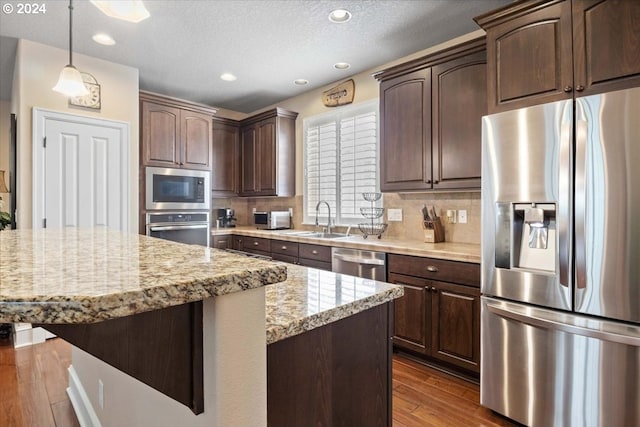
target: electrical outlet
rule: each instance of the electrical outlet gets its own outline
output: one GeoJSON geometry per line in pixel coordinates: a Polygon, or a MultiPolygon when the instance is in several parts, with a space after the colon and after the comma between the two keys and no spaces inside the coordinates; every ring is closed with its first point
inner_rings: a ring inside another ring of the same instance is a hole
{"type": "Polygon", "coordinates": [[[462,224],[463,223],[467,223],[467,210],[459,210],[458,213],[458,222],[462,224]]]}
{"type": "Polygon", "coordinates": [[[390,221],[402,221],[402,209],[388,209],[387,212],[387,220],[390,221]]]}
{"type": "Polygon", "coordinates": [[[101,409],[104,409],[104,385],[102,381],[102,380],[99,379],[98,382],[98,402],[101,409]]]}

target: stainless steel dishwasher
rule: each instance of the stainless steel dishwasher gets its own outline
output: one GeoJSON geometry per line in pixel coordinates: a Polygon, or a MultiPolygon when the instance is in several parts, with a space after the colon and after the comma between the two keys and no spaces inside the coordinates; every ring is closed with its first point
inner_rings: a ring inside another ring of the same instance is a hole
{"type": "Polygon", "coordinates": [[[332,271],[335,272],[347,274],[354,276],[382,281],[386,281],[386,254],[381,252],[368,251],[334,247],[332,250],[332,271]]]}

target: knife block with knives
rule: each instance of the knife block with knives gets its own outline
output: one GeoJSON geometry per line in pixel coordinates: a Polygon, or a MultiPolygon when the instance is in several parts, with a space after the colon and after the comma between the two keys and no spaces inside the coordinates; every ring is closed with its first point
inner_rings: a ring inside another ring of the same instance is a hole
{"type": "Polygon", "coordinates": [[[437,216],[436,211],[434,206],[430,210],[424,205],[422,209],[423,220],[424,238],[424,242],[429,243],[436,243],[443,242],[445,239],[444,228],[441,222],[440,217],[437,216]]]}

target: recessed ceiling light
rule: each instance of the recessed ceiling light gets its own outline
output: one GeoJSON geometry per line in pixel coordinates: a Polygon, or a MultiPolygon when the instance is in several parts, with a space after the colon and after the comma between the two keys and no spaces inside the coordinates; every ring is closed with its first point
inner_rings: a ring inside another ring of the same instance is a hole
{"type": "Polygon", "coordinates": [[[335,69],[342,70],[344,70],[350,68],[351,65],[349,63],[343,62],[338,62],[333,65],[335,69]]]}
{"type": "Polygon", "coordinates": [[[220,75],[220,79],[224,80],[225,81],[229,81],[229,82],[237,80],[237,77],[234,75],[230,73],[222,73],[224,74],[220,75]]]}
{"type": "Polygon", "coordinates": [[[338,23],[344,23],[350,20],[352,16],[351,12],[347,10],[343,9],[336,9],[330,13],[328,17],[331,22],[338,23]]]}
{"type": "Polygon", "coordinates": [[[294,84],[299,85],[305,85],[309,83],[309,81],[305,79],[296,79],[295,81],[294,79],[294,84]]]}
{"type": "Polygon", "coordinates": [[[111,46],[116,44],[115,40],[109,35],[105,33],[97,33],[92,36],[93,40],[97,43],[108,46],[111,46]]]}

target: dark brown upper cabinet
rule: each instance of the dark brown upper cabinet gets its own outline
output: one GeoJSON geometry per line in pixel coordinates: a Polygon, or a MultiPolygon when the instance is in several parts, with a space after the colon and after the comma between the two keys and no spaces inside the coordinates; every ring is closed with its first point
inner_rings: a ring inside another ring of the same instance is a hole
{"type": "Polygon", "coordinates": [[[530,0],[516,3],[475,18],[476,22],[487,32],[488,91],[489,113],[493,113],[581,96],[638,86],[640,79],[640,2],[621,0],[578,0],[550,1],[530,0]]]}
{"type": "Polygon", "coordinates": [[[388,191],[425,190],[431,188],[431,70],[427,68],[386,80],[383,80],[380,85],[381,146],[381,191],[388,191]]]}
{"type": "Polygon", "coordinates": [[[480,187],[481,151],[481,117],[487,113],[485,40],[483,36],[428,56],[384,70],[375,76],[380,82],[381,156],[381,190],[389,192],[404,191],[467,189],[476,189],[480,187]]]}
{"type": "Polygon", "coordinates": [[[276,108],[241,121],[240,166],[240,196],[293,196],[295,192],[295,121],[298,114],[280,108],[276,108]]]}
{"type": "Polygon", "coordinates": [[[146,166],[155,166],[194,169],[211,170],[212,118],[215,111],[204,106],[144,92],[140,92],[140,107],[141,165],[146,166]]]}
{"type": "Polygon", "coordinates": [[[481,136],[482,132],[481,117],[487,114],[486,67],[486,52],[480,51],[432,67],[432,172],[434,189],[479,188],[481,183],[481,136]]]}
{"type": "Polygon", "coordinates": [[[240,173],[240,137],[239,122],[215,117],[213,119],[211,184],[212,196],[227,197],[237,196],[239,191],[240,173]]]}

